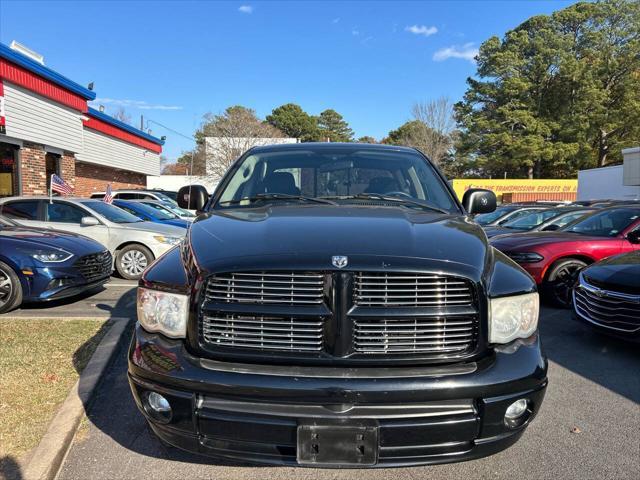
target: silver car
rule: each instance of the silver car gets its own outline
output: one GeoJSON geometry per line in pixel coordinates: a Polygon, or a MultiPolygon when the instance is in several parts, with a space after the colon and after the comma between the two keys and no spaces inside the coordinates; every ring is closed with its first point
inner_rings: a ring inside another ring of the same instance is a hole
{"type": "Polygon", "coordinates": [[[81,234],[100,242],[110,250],[114,259],[116,271],[125,279],[139,279],[144,271],[151,262],[180,242],[184,238],[186,230],[184,228],[143,221],[119,208],[99,200],[82,198],[54,197],[50,203],[49,197],[10,197],[0,199],[0,214],[12,219],[23,225],[64,231],[81,234]]]}

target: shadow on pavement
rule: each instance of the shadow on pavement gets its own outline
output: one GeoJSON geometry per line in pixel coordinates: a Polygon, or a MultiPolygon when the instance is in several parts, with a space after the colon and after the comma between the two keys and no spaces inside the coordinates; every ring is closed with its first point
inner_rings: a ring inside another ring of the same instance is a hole
{"type": "Polygon", "coordinates": [[[106,290],[106,287],[102,286],[98,286],[98,287],[91,289],[74,296],[61,299],[41,302],[24,303],[20,306],[20,310],[39,310],[68,305],[81,301],[106,290]]]}
{"type": "Polygon", "coordinates": [[[564,310],[545,308],[541,314],[540,328],[543,350],[550,360],[575,373],[635,402],[640,404],[640,378],[637,374],[640,370],[640,349],[638,345],[630,343],[600,334],[589,327],[571,318],[571,310],[564,310]]]}
{"type": "Polygon", "coordinates": [[[11,456],[0,457],[0,479],[15,480],[21,480],[24,478],[22,474],[21,468],[18,462],[11,456]]]}

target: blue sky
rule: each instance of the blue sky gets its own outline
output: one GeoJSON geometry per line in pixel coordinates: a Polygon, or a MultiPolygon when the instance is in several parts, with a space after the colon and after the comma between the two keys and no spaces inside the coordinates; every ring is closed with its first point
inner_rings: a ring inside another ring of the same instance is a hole
{"type": "MultiPolygon", "coordinates": [[[[455,102],[464,94],[467,77],[475,73],[475,65],[470,58],[481,42],[493,35],[500,36],[533,15],[550,13],[574,2],[562,1],[332,2],[270,2],[144,1],[24,2],[0,0],[0,41],[6,44],[15,39],[44,55],[46,65],[84,85],[94,80],[99,100],[110,112],[122,104],[138,123],[140,115],[191,136],[206,112],[219,112],[237,103],[255,109],[262,118],[283,103],[296,102],[313,115],[331,107],[342,114],[358,136],[369,135],[379,139],[409,119],[412,103],[448,95],[455,102]]],[[[153,135],[168,135],[164,153],[171,159],[193,146],[191,142],[150,122],[153,135]]]]}

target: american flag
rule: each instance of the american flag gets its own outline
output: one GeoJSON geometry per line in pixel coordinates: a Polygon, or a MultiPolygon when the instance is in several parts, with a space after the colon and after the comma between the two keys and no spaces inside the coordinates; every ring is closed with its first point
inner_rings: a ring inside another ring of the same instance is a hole
{"type": "Polygon", "coordinates": [[[110,184],[108,184],[106,190],[105,194],[103,198],[103,202],[110,204],[113,202],[113,198],[112,189],[110,184]]]}
{"type": "Polygon", "coordinates": [[[51,190],[57,192],[63,195],[69,195],[73,193],[73,188],[68,184],[59,176],[55,174],[52,174],[51,179],[51,190]]]}

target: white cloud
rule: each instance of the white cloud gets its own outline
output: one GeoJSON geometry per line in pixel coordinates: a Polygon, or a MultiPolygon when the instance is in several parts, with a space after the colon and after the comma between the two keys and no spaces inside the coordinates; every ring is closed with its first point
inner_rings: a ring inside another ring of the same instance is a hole
{"type": "Polygon", "coordinates": [[[334,24],[336,24],[340,22],[340,17],[337,17],[333,19],[332,22],[334,24]]]}
{"type": "Polygon", "coordinates": [[[409,32],[416,35],[421,35],[427,37],[436,34],[439,30],[434,26],[430,26],[428,27],[424,25],[413,25],[411,26],[406,26],[405,31],[409,32]]]}
{"type": "Polygon", "coordinates": [[[460,46],[455,45],[441,49],[435,52],[433,56],[433,61],[443,61],[452,58],[465,59],[475,64],[475,58],[479,52],[478,48],[473,45],[475,44],[471,42],[460,46]]]}
{"type": "Polygon", "coordinates": [[[126,99],[97,98],[89,103],[93,108],[97,108],[101,105],[107,105],[144,110],[182,110],[182,106],[167,105],[159,104],[151,104],[145,101],[126,99]]]}
{"type": "Polygon", "coordinates": [[[238,10],[239,12],[247,14],[252,14],[253,12],[253,7],[249,5],[243,5],[238,8],[238,10]]]}
{"type": "Polygon", "coordinates": [[[359,32],[358,27],[353,27],[351,32],[353,36],[357,36],[360,35],[360,30],[359,32]]]}

